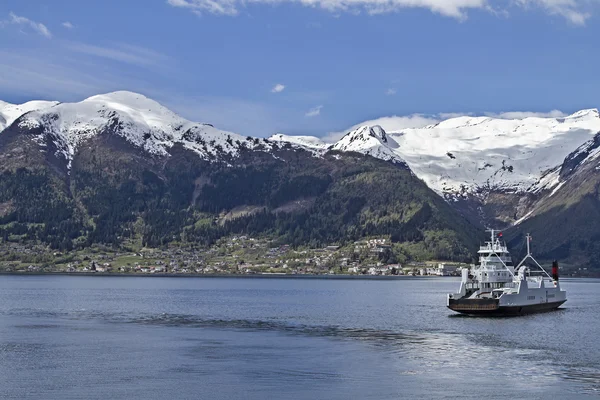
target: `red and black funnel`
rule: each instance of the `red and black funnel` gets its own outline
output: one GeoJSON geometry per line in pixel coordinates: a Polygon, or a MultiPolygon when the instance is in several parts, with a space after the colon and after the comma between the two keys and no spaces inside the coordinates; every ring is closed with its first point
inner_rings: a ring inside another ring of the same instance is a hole
{"type": "Polygon", "coordinates": [[[559,279],[559,268],[558,263],[555,259],[552,264],[552,278],[554,281],[558,281],[559,279]]]}

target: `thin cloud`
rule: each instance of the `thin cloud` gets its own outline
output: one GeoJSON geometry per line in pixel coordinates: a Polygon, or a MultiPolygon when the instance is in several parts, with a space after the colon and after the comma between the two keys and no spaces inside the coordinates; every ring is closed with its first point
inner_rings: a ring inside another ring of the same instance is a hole
{"type": "MultiPolygon", "coordinates": [[[[239,14],[240,10],[250,4],[266,4],[297,3],[307,7],[318,7],[337,15],[341,12],[346,12],[354,14],[364,12],[370,15],[383,14],[396,12],[409,8],[422,8],[443,16],[454,18],[461,21],[467,19],[469,11],[476,10],[484,11],[499,16],[509,16],[507,9],[497,8],[492,7],[493,0],[166,0],[167,4],[175,7],[187,9],[199,15],[205,13],[230,16],[235,16],[239,14]]],[[[536,8],[541,9],[550,15],[558,15],[575,25],[584,25],[591,14],[585,9],[590,7],[590,0],[516,0],[505,5],[509,8],[511,4],[521,8],[536,8]]]]}
{"type": "Polygon", "coordinates": [[[282,92],[285,88],[286,86],[282,84],[276,84],[271,90],[272,93],[278,93],[282,92]]]}
{"type": "Polygon", "coordinates": [[[562,16],[569,22],[575,25],[583,26],[592,15],[584,9],[590,3],[583,0],[517,0],[517,4],[525,8],[529,8],[538,7],[544,9],[549,14],[562,16]]]}
{"type": "Polygon", "coordinates": [[[323,107],[324,106],[320,105],[310,109],[305,115],[307,117],[314,117],[319,116],[323,107]]]}
{"type": "Polygon", "coordinates": [[[67,21],[62,23],[62,26],[68,29],[74,29],[74,25],[71,22],[67,21]]]}
{"type": "Polygon", "coordinates": [[[102,91],[108,91],[119,87],[119,78],[114,75],[108,75],[100,71],[93,71],[91,66],[89,73],[79,67],[83,64],[66,59],[64,53],[56,56],[47,51],[41,54],[35,51],[26,52],[0,51],[0,86],[3,92],[14,93],[30,96],[34,99],[39,98],[57,100],[70,100],[92,95],[102,91]]]}
{"type": "Polygon", "coordinates": [[[167,0],[167,3],[173,7],[186,8],[198,15],[200,15],[204,12],[220,15],[234,16],[239,13],[237,6],[238,1],[234,0],[167,0]]]}
{"type": "Polygon", "coordinates": [[[124,63],[145,66],[157,65],[167,60],[169,58],[162,54],[143,47],[124,44],[120,44],[114,47],[106,47],[91,45],[80,43],[71,43],[68,47],[68,49],[75,52],[112,60],[124,63]]]}
{"type": "Polygon", "coordinates": [[[220,129],[244,135],[250,135],[256,137],[268,137],[284,127],[289,126],[289,121],[297,117],[297,111],[290,109],[273,109],[271,105],[259,102],[235,98],[216,96],[187,96],[180,93],[165,93],[161,90],[154,93],[149,93],[149,95],[177,113],[190,120],[209,123],[220,129]]]}
{"type": "Polygon", "coordinates": [[[386,90],[385,94],[389,96],[394,95],[397,93],[397,90],[393,88],[390,88],[386,90]]]}
{"type": "Polygon", "coordinates": [[[48,28],[44,24],[36,22],[25,17],[19,16],[10,11],[9,16],[9,20],[4,21],[0,21],[0,26],[10,24],[17,25],[26,26],[30,28],[37,33],[49,39],[52,38],[52,34],[48,28]]]}

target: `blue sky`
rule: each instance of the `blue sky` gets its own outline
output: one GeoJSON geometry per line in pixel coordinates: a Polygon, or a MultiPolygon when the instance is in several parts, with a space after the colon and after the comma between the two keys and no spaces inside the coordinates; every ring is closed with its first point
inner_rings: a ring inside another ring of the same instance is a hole
{"type": "Polygon", "coordinates": [[[519,0],[498,2],[481,0],[119,0],[88,1],[74,0],[3,0],[0,4],[0,99],[15,103],[36,99],[78,101],[94,94],[118,90],[132,90],[154,98],[185,117],[243,134],[266,136],[278,132],[321,136],[347,128],[362,121],[393,115],[522,111],[546,112],[557,109],[568,113],[600,104],[600,53],[598,49],[600,4],[599,0],[519,0]]]}

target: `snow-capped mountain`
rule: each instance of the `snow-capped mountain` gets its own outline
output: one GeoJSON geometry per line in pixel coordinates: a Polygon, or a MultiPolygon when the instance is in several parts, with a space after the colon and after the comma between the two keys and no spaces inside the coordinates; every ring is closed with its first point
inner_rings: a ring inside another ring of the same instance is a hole
{"type": "Polygon", "coordinates": [[[404,163],[404,160],[398,151],[399,147],[398,143],[392,138],[391,139],[380,126],[361,126],[356,129],[346,134],[338,141],[329,148],[332,150],[351,152],[357,152],[377,158],[397,163],[404,163]]]}
{"type": "Polygon", "coordinates": [[[268,152],[286,146],[307,151],[319,158],[329,151],[356,152],[393,162],[405,164],[432,189],[448,198],[498,191],[506,193],[540,193],[559,189],[563,176],[562,160],[600,131],[600,116],[597,109],[583,110],[562,118],[531,117],[519,119],[465,116],[453,118],[421,128],[413,128],[387,132],[381,126],[361,126],[350,131],[336,142],[328,143],[313,136],[292,136],[279,134],[260,140],[216,129],[212,125],[188,121],[153,100],[139,94],[122,91],[91,97],[78,103],[64,103],[35,101],[19,105],[0,103],[0,131],[14,122],[18,129],[33,133],[31,138],[43,148],[50,149],[70,163],[78,147],[88,139],[109,131],[153,155],[166,156],[176,143],[195,152],[203,159],[210,160],[223,156],[236,157],[242,148],[255,149],[268,152]]]}
{"type": "Polygon", "coordinates": [[[458,261],[469,261],[471,244],[477,241],[478,232],[459,213],[408,170],[393,151],[396,146],[381,128],[358,129],[346,135],[333,150],[318,140],[278,136],[269,140],[241,136],[184,119],[146,97],[128,92],[118,92],[92,97],[78,103],[64,103],[25,113],[0,133],[0,216],[5,223],[0,225],[0,242],[39,243],[65,251],[97,244],[122,246],[134,240],[147,247],[191,245],[205,246],[230,235],[275,236],[290,244],[320,246],[331,243],[350,243],[360,237],[387,235],[397,241],[422,241],[427,237],[438,238],[446,246],[430,240],[417,250],[446,255],[458,261]],[[356,152],[373,155],[395,162],[385,162],[356,152]]]}
{"type": "MultiPolygon", "coordinates": [[[[22,222],[56,227],[35,232],[35,237],[54,243],[65,242],[63,219],[70,220],[69,238],[95,232],[87,240],[107,240],[114,244],[137,229],[132,223],[141,217],[147,225],[147,243],[168,243],[185,229],[186,235],[198,227],[196,239],[206,238],[206,225],[197,225],[192,210],[210,213],[217,219],[235,210],[244,213],[272,212],[275,219],[279,213],[305,212],[316,203],[318,218],[299,218],[292,226],[301,226],[298,244],[315,233],[347,229],[332,223],[352,221],[352,232],[367,232],[361,221],[376,215],[414,215],[405,206],[423,205],[413,218],[439,218],[434,225],[442,232],[460,232],[460,243],[470,243],[469,235],[483,225],[498,227],[516,224],[511,230],[515,238],[523,231],[542,236],[551,228],[554,236],[540,243],[540,252],[547,257],[574,255],[584,260],[600,234],[598,193],[600,185],[600,115],[596,109],[584,110],[565,117],[511,119],[468,116],[453,118],[420,128],[386,130],[378,125],[363,125],[352,129],[337,141],[327,142],[315,137],[278,134],[266,139],[246,137],[182,118],[151,99],[135,93],[118,92],[95,96],[77,103],[33,102],[17,105],[0,102],[0,168],[3,174],[1,211],[22,222]],[[347,179],[346,172],[359,174],[366,169],[372,179],[347,179]],[[344,157],[344,152],[359,153],[391,162],[385,163],[366,157],[344,157]],[[592,227],[585,242],[574,241],[585,227],[592,227]],[[93,225],[82,227],[81,215],[95,219],[93,225]],[[332,209],[345,211],[344,218],[330,218],[332,209]],[[176,219],[178,226],[171,231],[170,223],[176,219]],[[427,186],[450,201],[435,195],[427,186]],[[326,224],[304,226],[305,222],[326,224]],[[365,163],[359,168],[354,168],[357,162],[365,163]]],[[[410,222],[386,219],[377,232],[389,233],[392,227],[397,240],[413,240],[423,234],[419,229],[407,232],[410,222]]],[[[269,230],[275,226],[261,216],[255,225],[269,230]]],[[[15,225],[13,234],[22,235],[22,225],[15,225]]],[[[218,235],[222,225],[210,235],[218,235]]]]}
{"type": "Polygon", "coordinates": [[[293,146],[302,148],[309,151],[314,152],[319,154],[327,150],[330,145],[318,138],[313,136],[296,136],[281,134],[276,134],[269,137],[269,141],[281,144],[289,144],[293,146]]]}
{"type": "MultiPolygon", "coordinates": [[[[597,109],[581,110],[567,117],[555,118],[531,117],[520,119],[511,119],[466,116],[448,119],[439,123],[421,128],[414,128],[386,132],[379,126],[362,126],[348,133],[337,142],[331,144],[330,149],[359,152],[386,160],[405,161],[412,171],[438,193],[447,196],[493,190],[516,193],[537,192],[555,188],[559,183],[559,172],[565,157],[600,131],[600,116],[597,109]]],[[[303,137],[304,142],[319,139],[303,137]]],[[[293,143],[295,138],[286,139],[293,143]]]]}
{"type": "Polygon", "coordinates": [[[453,118],[431,126],[388,133],[399,143],[398,152],[418,176],[439,193],[458,193],[466,191],[472,192],[482,189],[493,189],[518,193],[552,188],[559,184],[556,177],[547,173],[561,165],[566,156],[600,131],[600,117],[597,109],[580,111],[563,118],[547,118],[501,119],[486,117],[465,117],[453,118]]]}
{"type": "Polygon", "coordinates": [[[32,101],[22,104],[12,104],[0,101],[0,131],[1,131],[11,124],[18,118],[24,114],[28,112],[43,109],[49,108],[59,104],[58,102],[46,101],[32,101]]]}
{"type": "Polygon", "coordinates": [[[37,133],[33,138],[41,147],[47,147],[48,137],[52,141],[57,154],[67,160],[69,165],[78,147],[87,140],[99,134],[109,131],[121,137],[131,144],[157,156],[167,156],[174,145],[179,144],[195,152],[205,160],[222,155],[236,156],[242,146],[249,148],[261,147],[266,150],[271,149],[271,144],[248,139],[236,134],[216,129],[212,125],[188,121],[156,102],[140,94],[123,91],[94,96],[77,103],[49,103],[47,107],[30,112],[14,120],[19,129],[37,133]]]}

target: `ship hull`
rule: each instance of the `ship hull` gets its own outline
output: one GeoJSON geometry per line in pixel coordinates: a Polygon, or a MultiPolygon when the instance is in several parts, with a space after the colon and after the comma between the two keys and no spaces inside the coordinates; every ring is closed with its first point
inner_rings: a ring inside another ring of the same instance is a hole
{"type": "Polygon", "coordinates": [[[482,299],[470,300],[450,300],[448,308],[452,310],[463,314],[485,316],[509,316],[522,315],[545,312],[553,311],[559,308],[566,300],[554,302],[542,303],[517,306],[500,306],[497,299],[482,299]]]}

